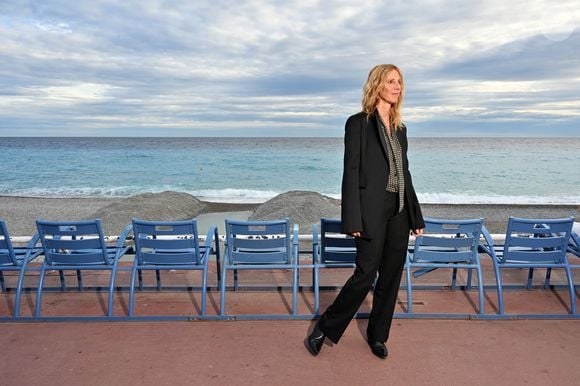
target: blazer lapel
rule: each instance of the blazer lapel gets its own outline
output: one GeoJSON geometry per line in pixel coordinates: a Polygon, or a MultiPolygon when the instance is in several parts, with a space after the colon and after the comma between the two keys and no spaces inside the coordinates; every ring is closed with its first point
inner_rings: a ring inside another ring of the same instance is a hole
{"type": "Polygon", "coordinates": [[[406,147],[406,136],[404,126],[395,131],[400,146],[403,151],[405,151],[406,147]]]}
{"type": "Polygon", "coordinates": [[[373,123],[375,130],[377,130],[378,137],[380,138],[380,142],[384,153],[385,158],[388,160],[388,147],[390,146],[388,142],[386,137],[386,133],[381,128],[377,114],[375,113],[372,118],[373,123]]]}

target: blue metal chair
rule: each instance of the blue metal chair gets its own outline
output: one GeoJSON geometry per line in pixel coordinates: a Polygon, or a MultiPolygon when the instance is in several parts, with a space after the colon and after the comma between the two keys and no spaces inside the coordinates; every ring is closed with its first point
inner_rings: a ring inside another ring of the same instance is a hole
{"type": "Polygon", "coordinates": [[[18,277],[13,315],[15,317],[20,316],[20,301],[25,271],[28,263],[37,258],[41,253],[43,249],[35,247],[39,239],[38,234],[33,235],[26,247],[14,247],[11,241],[10,236],[4,221],[0,219],[0,284],[2,292],[6,293],[8,290],[5,279],[4,272],[9,271],[18,272],[18,277]]]}
{"type": "Polygon", "coordinates": [[[208,231],[204,246],[199,245],[198,231],[196,220],[178,221],[148,221],[133,219],[132,223],[135,242],[135,259],[132,269],[129,304],[129,318],[134,316],[135,281],[137,273],[139,273],[139,289],[144,289],[141,273],[144,270],[156,271],[157,291],[162,289],[161,283],[160,270],[198,270],[202,272],[201,297],[201,316],[206,314],[207,279],[209,256],[212,250],[212,245],[215,240],[217,258],[219,262],[218,235],[216,226],[211,226],[208,231]]]}
{"type": "Polygon", "coordinates": [[[416,238],[413,248],[409,248],[406,261],[407,293],[407,312],[412,314],[413,287],[411,278],[417,278],[438,268],[452,269],[452,289],[456,288],[457,269],[467,269],[468,274],[466,289],[470,289],[471,283],[472,270],[476,270],[478,280],[479,300],[479,313],[484,314],[484,294],[482,270],[478,250],[479,241],[483,224],[483,219],[454,220],[426,218],[425,223],[424,234],[416,238]],[[413,273],[413,268],[419,268],[413,273]]]}
{"type": "Polygon", "coordinates": [[[320,241],[319,243],[318,224],[313,224],[313,286],[315,298],[314,307],[314,314],[319,314],[320,296],[319,272],[321,268],[350,268],[352,269],[356,267],[356,247],[354,238],[341,233],[341,221],[338,219],[321,218],[320,231],[320,241]]]}
{"type": "MultiPolygon", "coordinates": [[[[290,220],[287,218],[282,220],[266,221],[245,221],[225,220],[226,236],[226,244],[220,286],[220,315],[225,315],[226,288],[227,270],[234,270],[234,289],[238,288],[237,278],[235,274],[237,270],[288,270],[292,272],[292,314],[297,315],[298,269],[298,248],[299,244],[298,237],[298,225],[295,224],[291,232],[290,220]]],[[[277,315],[262,315],[260,316],[275,318],[277,315]]]]}
{"type": "Polygon", "coordinates": [[[570,295],[570,313],[576,314],[576,306],[573,281],[571,270],[567,260],[566,254],[571,233],[573,218],[551,219],[529,219],[510,217],[506,233],[505,244],[501,246],[494,246],[493,239],[484,227],[483,232],[486,244],[480,245],[480,249],[492,257],[497,284],[498,298],[498,314],[504,314],[503,287],[501,270],[508,268],[525,268],[529,269],[527,288],[531,288],[531,283],[533,276],[533,268],[547,268],[546,285],[549,285],[549,274],[551,269],[560,268],[565,270],[567,278],[567,284],[570,295]]]}
{"type": "MultiPolygon", "coordinates": [[[[83,291],[82,270],[110,270],[110,277],[108,290],[109,294],[107,316],[112,318],[114,287],[119,258],[132,249],[124,244],[131,229],[130,224],[126,227],[117,241],[114,248],[108,248],[104,236],[100,219],[95,220],[58,222],[37,220],[36,223],[43,249],[44,261],[40,268],[40,274],[36,300],[35,317],[41,318],[41,304],[46,270],[58,270],[61,282],[60,290],[67,290],[63,270],[75,270],[77,274],[78,289],[83,291]]],[[[100,292],[100,287],[95,288],[100,292]]]]}

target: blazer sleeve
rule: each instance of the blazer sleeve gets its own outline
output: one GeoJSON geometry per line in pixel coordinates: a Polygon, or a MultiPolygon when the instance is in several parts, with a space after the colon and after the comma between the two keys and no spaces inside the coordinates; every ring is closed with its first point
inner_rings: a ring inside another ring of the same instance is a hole
{"type": "Polygon", "coordinates": [[[403,126],[403,130],[405,145],[404,144],[405,151],[404,153],[406,169],[406,189],[407,203],[409,207],[409,211],[410,223],[411,230],[421,229],[425,227],[424,219],[422,213],[421,208],[413,184],[411,174],[409,170],[409,164],[407,156],[407,152],[408,144],[406,132],[407,131],[405,126],[403,126]]]}
{"type": "Polygon", "coordinates": [[[359,183],[360,179],[361,137],[363,128],[360,120],[352,116],[347,121],[345,125],[344,152],[344,165],[342,183],[342,193],[341,214],[342,232],[348,234],[354,232],[362,232],[363,228],[362,215],[361,211],[359,183]]]}

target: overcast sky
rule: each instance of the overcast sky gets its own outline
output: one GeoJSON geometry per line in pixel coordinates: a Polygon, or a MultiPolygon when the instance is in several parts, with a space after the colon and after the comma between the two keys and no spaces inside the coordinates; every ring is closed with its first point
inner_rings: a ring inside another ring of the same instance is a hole
{"type": "Polygon", "coordinates": [[[580,136],[580,7],[577,0],[391,1],[377,0],[337,1],[264,1],[59,0],[0,0],[0,136],[342,136],[346,117],[360,110],[361,89],[371,67],[380,63],[396,63],[403,71],[407,87],[403,115],[411,136],[580,136]]]}

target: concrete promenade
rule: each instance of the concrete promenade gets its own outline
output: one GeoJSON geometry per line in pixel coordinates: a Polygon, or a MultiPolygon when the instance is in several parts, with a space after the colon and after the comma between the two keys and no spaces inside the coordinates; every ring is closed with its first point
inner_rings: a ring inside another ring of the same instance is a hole
{"type": "MultiPolygon", "coordinates": [[[[580,319],[562,320],[539,320],[395,319],[388,344],[390,355],[386,361],[372,355],[364,339],[367,319],[354,319],[338,346],[325,345],[318,357],[312,357],[303,345],[313,320],[269,320],[132,322],[68,322],[15,323],[6,320],[13,308],[14,293],[0,295],[0,315],[5,319],[0,325],[0,384],[4,386],[21,385],[547,385],[578,385],[580,381],[580,319]]],[[[507,314],[557,313],[565,316],[569,310],[569,298],[566,289],[536,289],[507,291],[505,299],[507,314]]],[[[42,301],[43,316],[69,315],[103,316],[106,306],[106,293],[77,292],[73,289],[69,292],[46,292],[42,301]]],[[[168,292],[145,291],[137,294],[136,315],[196,315],[199,311],[200,291],[168,292]]],[[[477,291],[443,289],[433,291],[415,291],[413,309],[417,313],[456,313],[477,316],[477,291]]],[[[289,314],[290,291],[228,291],[226,305],[230,314],[267,313],[289,314]]],[[[287,286],[289,275],[264,272],[259,278],[251,275],[239,278],[245,282],[262,284],[262,280],[287,286]]],[[[322,285],[342,284],[350,270],[329,270],[323,274],[322,285]]],[[[450,271],[440,270],[423,277],[417,284],[449,283],[450,271]]],[[[172,272],[164,276],[165,284],[197,283],[198,277],[172,272]]],[[[313,295],[307,289],[299,294],[298,311],[302,314],[312,313],[313,295]]],[[[127,315],[127,291],[115,294],[114,316],[127,315]]],[[[496,291],[488,287],[485,298],[486,316],[497,313],[496,291]]],[[[219,292],[212,290],[208,296],[208,315],[217,315],[219,308],[219,292]]],[[[22,298],[23,316],[33,315],[34,293],[30,292],[22,298]]],[[[87,273],[84,285],[102,285],[107,281],[105,275],[87,273]]],[[[406,310],[406,293],[402,286],[396,312],[404,317],[406,310]]],[[[322,291],[320,307],[325,308],[336,295],[336,291],[322,291]]],[[[528,272],[515,272],[507,277],[511,282],[524,283],[528,272]]],[[[486,260],[484,284],[493,284],[490,263],[486,260]]],[[[122,271],[116,285],[128,285],[128,272],[122,271]]],[[[58,274],[52,273],[46,284],[55,286],[58,282],[58,274]]],[[[306,270],[301,274],[301,285],[308,284],[310,271],[306,270]]],[[[370,294],[360,310],[368,312],[372,298],[370,294]]],[[[562,273],[553,272],[553,282],[562,284],[562,273]]],[[[26,278],[25,286],[34,286],[36,279],[33,275],[26,278]]],[[[75,273],[67,275],[68,285],[75,286],[75,273]]],[[[543,275],[538,271],[535,284],[542,283],[543,275]]],[[[215,270],[212,271],[210,285],[215,285],[215,270]]],[[[466,281],[461,270],[458,277],[459,283],[466,281]]],[[[155,281],[150,275],[145,281],[151,286],[155,281]]]]}
{"type": "Polygon", "coordinates": [[[358,319],[352,322],[341,342],[333,347],[326,345],[318,357],[312,357],[302,346],[310,321],[213,321],[144,323],[60,323],[0,324],[0,345],[3,357],[0,363],[1,384],[6,386],[19,385],[377,385],[577,385],[580,378],[580,322],[576,320],[467,321],[463,320],[395,320],[389,342],[390,355],[386,361],[373,357],[364,340],[366,320],[358,319]]]}

